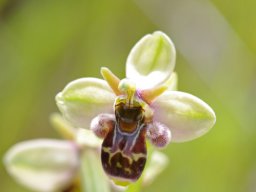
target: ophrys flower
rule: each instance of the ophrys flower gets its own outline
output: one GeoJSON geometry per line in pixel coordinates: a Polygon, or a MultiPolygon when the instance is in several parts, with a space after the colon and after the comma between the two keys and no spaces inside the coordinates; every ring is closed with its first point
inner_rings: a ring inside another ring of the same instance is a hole
{"type": "Polygon", "coordinates": [[[68,84],[56,97],[57,104],[64,117],[71,122],[74,126],[86,128],[90,127],[97,136],[104,139],[101,148],[101,155],[102,165],[105,171],[112,179],[124,182],[134,182],[140,177],[145,165],[147,157],[146,138],[150,140],[152,144],[158,147],[165,147],[171,140],[174,142],[182,142],[194,139],[204,134],[214,125],[216,118],[214,112],[208,105],[198,98],[187,93],[175,91],[177,76],[173,71],[175,64],[176,51],[174,45],[167,35],[161,32],[155,32],[151,35],[147,35],[140,40],[134,47],[128,57],[126,65],[126,78],[121,80],[116,76],[107,68],[101,68],[101,74],[105,80],[94,78],[84,78],[76,80],[68,84]]]}

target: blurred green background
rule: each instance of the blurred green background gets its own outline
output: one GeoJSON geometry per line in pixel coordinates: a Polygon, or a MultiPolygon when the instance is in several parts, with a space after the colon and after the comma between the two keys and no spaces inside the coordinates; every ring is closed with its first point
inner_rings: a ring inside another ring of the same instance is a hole
{"type": "MultiPolygon", "coordinates": [[[[69,81],[86,76],[100,77],[99,69],[102,65],[108,67],[120,77],[124,77],[125,73],[124,67],[127,55],[134,44],[143,36],[156,30],[164,31],[171,37],[176,46],[178,52],[176,66],[179,77],[179,89],[193,94],[203,99],[215,110],[217,117],[217,122],[214,128],[203,137],[191,142],[170,145],[163,151],[171,158],[168,168],[144,191],[184,192],[256,192],[256,55],[256,0],[250,0],[166,0],[102,1],[82,0],[70,1],[46,0],[42,1],[28,0],[1,0],[0,5],[0,154],[1,159],[8,148],[19,141],[35,138],[49,137],[54,138],[59,137],[49,125],[48,116],[57,110],[54,99],[56,93],[62,89],[69,81]]],[[[2,163],[0,163],[0,181],[1,191],[8,192],[20,192],[28,190],[17,184],[6,173],[2,163]]]]}

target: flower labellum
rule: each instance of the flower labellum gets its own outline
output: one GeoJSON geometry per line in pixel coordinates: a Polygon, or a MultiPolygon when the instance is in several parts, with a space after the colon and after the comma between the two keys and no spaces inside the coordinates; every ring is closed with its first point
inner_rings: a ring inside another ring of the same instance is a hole
{"type": "Polygon", "coordinates": [[[108,69],[104,67],[100,70],[104,80],[93,78],[84,78],[76,80],[68,84],[56,97],[57,104],[60,110],[66,118],[76,126],[82,128],[90,128],[97,136],[103,139],[101,150],[101,158],[103,169],[117,184],[126,185],[139,179],[144,169],[147,159],[147,155],[146,138],[156,147],[161,148],[166,146],[170,141],[177,142],[185,142],[200,137],[212,128],[215,123],[216,119],[214,111],[204,102],[198,98],[187,93],[176,91],[177,85],[177,75],[173,71],[175,64],[176,51],[172,42],[167,35],[159,31],[142,38],[134,47],[128,57],[126,65],[126,74],[127,78],[121,80],[108,69]]]}

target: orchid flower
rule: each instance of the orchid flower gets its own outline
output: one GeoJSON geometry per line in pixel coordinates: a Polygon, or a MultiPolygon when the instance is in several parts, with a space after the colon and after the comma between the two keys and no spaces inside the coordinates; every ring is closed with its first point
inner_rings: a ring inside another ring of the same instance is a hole
{"type": "MultiPolygon", "coordinates": [[[[100,163],[98,150],[101,144],[101,140],[98,138],[89,130],[78,128],[73,128],[60,114],[52,114],[50,119],[52,125],[62,136],[66,140],[54,139],[36,139],[20,142],[11,147],[6,153],[4,157],[4,162],[7,172],[19,183],[31,190],[41,192],[77,192],[88,191],[99,192],[122,191],[127,189],[123,187],[119,187],[110,181],[103,172],[100,163]]],[[[166,155],[156,151],[152,151],[150,160],[145,169],[142,179],[142,183],[135,186],[139,190],[143,186],[149,185],[164,169],[167,165],[168,159],[166,155]]]]}
{"type": "Polygon", "coordinates": [[[103,139],[101,150],[101,156],[102,166],[108,176],[117,183],[122,185],[126,185],[139,179],[145,166],[147,158],[147,147],[146,140],[148,140],[155,146],[160,148],[165,146],[170,142],[183,142],[192,140],[201,136],[210,130],[215,123],[216,117],[214,112],[209,105],[193,95],[175,90],[177,81],[177,75],[174,71],[176,54],[175,48],[170,38],[162,32],[157,31],[152,34],[145,35],[132,49],[128,57],[126,64],[126,78],[120,79],[104,66],[100,71],[104,79],[92,78],[83,78],[70,82],[56,97],[57,105],[65,118],[74,126],[87,129],[90,128],[98,137],[103,139]]]}

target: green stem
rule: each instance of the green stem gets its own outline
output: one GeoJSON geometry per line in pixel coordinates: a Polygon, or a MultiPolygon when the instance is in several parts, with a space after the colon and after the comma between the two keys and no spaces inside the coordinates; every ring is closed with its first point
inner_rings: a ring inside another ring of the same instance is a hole
{"type": "Polygon", "coordinates": [[[98,154],[94,150],[90,149],[87,149],[82,152],[81,163],[81,173],[80,171],[81,177],[81,183],[83,191],[84,192],[110,192],[110,188],[109,184],[108,179],[104,173],[102,168],[98,154]]]}

